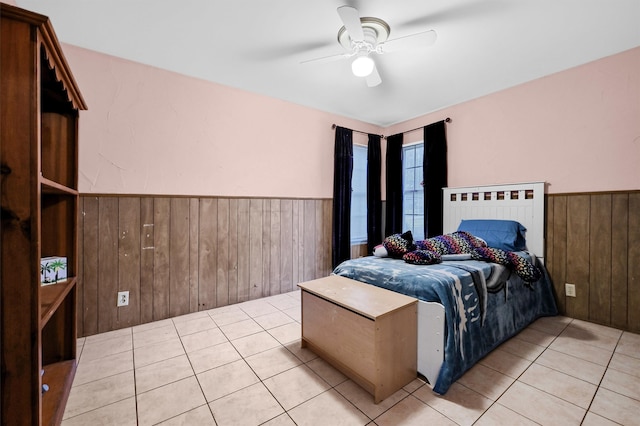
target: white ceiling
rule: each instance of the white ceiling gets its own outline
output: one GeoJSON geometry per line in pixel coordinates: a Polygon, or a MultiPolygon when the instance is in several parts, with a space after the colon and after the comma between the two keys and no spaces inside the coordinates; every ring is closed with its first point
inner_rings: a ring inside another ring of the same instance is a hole
{"type": "Polygon", "coordinates": [[[59,38],[63,42],[199,78],[289,101],[384,127],[635,47],[640,45],[640,0],[632,0],[260,0],[16,0],[18,6],[49,16],[59,38]],[[415,51],[397,52],[375,57],[383,84],[369,89],[363,79],[352,76],[349,60],[301,65],[300,61],[344,52],[336,38],[342,24],[335,9],[344,4],[356,7],[362,16],[373,16],[385,20],[391,27],[390,39],[432,29],[439,35],[435,46],[415,51]]]}

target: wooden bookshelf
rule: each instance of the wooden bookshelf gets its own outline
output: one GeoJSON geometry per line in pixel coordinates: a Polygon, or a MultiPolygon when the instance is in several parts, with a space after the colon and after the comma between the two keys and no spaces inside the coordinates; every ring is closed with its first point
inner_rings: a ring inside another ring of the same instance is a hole
{"type": "Polygon", "coordinates": [[[77,228],[78,194],[78,112],[86,108],[48,17],[0,3],[0,153],[2,177],[1,278],[2,282],[0,307],[2,360],[1,405],[1,425],[60,425],[76,369],[76,323],[78,240],[77,228]],[[53,284],[41,285],[41,259],[50,256],[66,258],[66,278],[53,284]]]}

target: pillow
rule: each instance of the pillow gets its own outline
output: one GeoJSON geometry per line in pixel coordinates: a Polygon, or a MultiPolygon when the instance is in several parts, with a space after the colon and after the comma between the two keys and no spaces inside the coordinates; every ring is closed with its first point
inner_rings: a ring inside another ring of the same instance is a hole
{"type": "Polygon", "coordinates": [[[487,246],[497,248],[508,251],[521,251],[526,250],[526,245],[525,236],[526,228],[517,221],[507,220],[475,219],[477,220],[462,220],[458,228],[459,231],[465,231],[473,235],[486,241],[487,246]]]}
{"type": "Polygon", "coordinates": [[[414,250],[415,248],[413,237],[411,231],[408,231],[402,234],[394,234],[389,236],[385,238],[383,242],[383,246],[387,251],[389,256],[395,258],[401,258],[406,253],[414,250]]]}
{"type": "Polygon", "coordinates": [[[387,257],[388,255],[388,253],[383,244],[380,244],[374,247],[373,255],[377,257],[387,257]]]}
{"type": "Polygon", "coordinates": [[[442,262],[443,261],[459,261],[468,260],[472,259],[472,254],[468,253],[464,253],[460,254],[447,254],[441,255],[442,262]]]}

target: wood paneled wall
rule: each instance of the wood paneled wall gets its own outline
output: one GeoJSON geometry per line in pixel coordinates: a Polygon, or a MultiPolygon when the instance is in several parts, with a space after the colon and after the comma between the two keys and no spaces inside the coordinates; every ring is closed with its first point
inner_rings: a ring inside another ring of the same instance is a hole
{"type": "Polygon", "coordinates": [[[546,242],[546,265],[553,280],[560,311],[568,316],[635,332],[640,332],[640,191],[584,194],[547,195],[546,242]],[[576,297],[565,297],[565,283],[576,284],[576,297]]]}
{"type": "Polygon", "coordinates": [[[351,259],[368,256],[369,255],[368,251],[367,244],[357,244],[355,245],[351,245],[350,256],[351,259]]]}
{"type": "Polygon", "coordinates": [[[331,228],[332,200],[206,198],[131,196],[81,196],[79,212],[79,251],[78,336],[85,336],[294,290],[299,282],[326,276],[331,272],[331,228]],[[116,308],[117,291],[129,291],[129,306],[116,308]]]}
{"type": "MultiPolygon", "coordinates": [[[[79,253],[78,336],[85,336],[294,290],[297,283],[329,275],[331,271],[331,222],[332,200],[204,198],[131,196],[81,196],[79,214],[79,253]],[[130,291],[130,306],[116,308],[117,291],[130,291]]],[[[551,194],[547,196],[546,219],[546,265],[553,281],[560,310],[564,315],[640,333],[640,191],[587,194],[551,194]],[[564,283],[576,284],[577,297],[565,297],[564,283]]],[[[363,256],[367,246],[353,246],[352,257],[363,256]]]]}

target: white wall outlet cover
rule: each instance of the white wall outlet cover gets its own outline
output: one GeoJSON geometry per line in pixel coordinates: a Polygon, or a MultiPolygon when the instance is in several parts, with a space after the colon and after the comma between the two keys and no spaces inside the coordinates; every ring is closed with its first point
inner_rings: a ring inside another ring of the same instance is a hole
{"type": "Polygon", "coordinates": [[[565,295],[569,297],[576,297],[576,293],[575,284],[565,283],[565,295]]]}
{"type": "Polygon", "coordinates": [[[117,305],[117,307],[127,306],[129,303],[129,291],[120,291],[122,292],[118,292],[117,305]]]}

